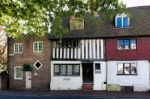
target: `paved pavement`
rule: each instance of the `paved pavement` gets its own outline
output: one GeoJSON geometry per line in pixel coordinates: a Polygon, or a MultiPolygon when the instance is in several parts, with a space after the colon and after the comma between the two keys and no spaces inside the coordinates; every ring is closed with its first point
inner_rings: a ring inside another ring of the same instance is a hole
{"type": "Polygon", "coordinates": [[[86,99],[84,98],[89,99],[150,99],[150,93],[148,92],[112,92],[96,91],[15,91],[10,90],[6,91],[0,91],[0,99],[59,99],[57,98],[64,99],[71,99],[69,98],[76,99],[86,99]]]}

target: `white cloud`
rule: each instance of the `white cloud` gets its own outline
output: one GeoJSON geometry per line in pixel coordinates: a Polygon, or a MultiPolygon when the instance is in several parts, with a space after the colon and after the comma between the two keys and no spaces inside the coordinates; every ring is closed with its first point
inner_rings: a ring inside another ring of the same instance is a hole
{"type": "Polygon", "coordinates": [[[127,7],[140,6],[150,5],[150,0],[119,0],[122,1],[126,4],[127,4],[127,7]]]}

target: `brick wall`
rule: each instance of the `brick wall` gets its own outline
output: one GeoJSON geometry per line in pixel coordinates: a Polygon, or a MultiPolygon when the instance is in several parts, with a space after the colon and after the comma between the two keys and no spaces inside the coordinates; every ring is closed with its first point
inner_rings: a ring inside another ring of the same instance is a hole
{"type": "MultiPolygon", "coordinates": [[[[105,56],[107,60],[150,60],[150,37],[134,37],[134,39],[137,39],[137,46],[136,50],[120,50],[116,49],[118,48],[117,42],[118,38],[114,38],[106,39],[106,43],[105,41],[106,45],[105,56]]],[[[126,39],[131,39],[129,38],[128,38],[126,39]]]]}
{"type": "Polygon", "coordinates": [[[25,89],[25,72],[24,75],[23,80],[15,80],[14,77],[14,66],[21,66],[26,63],[31,64],[33,67],[32,74],[32,90],[49,90],[50,76],[50,58],[51,56],[50,41],[43,37],[43,38],[30,37],[25,40],[19,40],[9,39],[9,48],[8,59],[9,81],[9,85],[10,89],[21,90],[25,89]],[[33,42],[35,41],[43,41],[43,52],[41,52],[33,53],[33,42]],[[13,54],[14,50],[14,43],[23,43],[23,53],[21,54],[13,54]],[[42,64],[42,66],[38,71],[33,65],[38,59],[42,64]]]}

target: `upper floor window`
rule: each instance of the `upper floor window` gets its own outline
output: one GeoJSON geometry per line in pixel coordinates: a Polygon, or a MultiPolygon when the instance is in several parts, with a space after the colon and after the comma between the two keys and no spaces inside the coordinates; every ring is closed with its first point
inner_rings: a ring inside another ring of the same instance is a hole
{"type": "Polygon", "coordinates": [[[19,80],[23,79],[23,71],[21,66],[18,66],[14,67],[14,79],[18,79],[19,80]]]}
{"type": "Polygon", "coordinates": [[[124,28],[129,26],[129,17],[127,15],[123,14],[119,15],[117,15],[115,19],[115,26],[118,28],[124,28]]]}
{"type": "Polygon", "coordinates": [[[122,39],[118,40],[118,48],[119,50],[123,50],[136,49],[136,40],[134,39],[122,39]]]}
{"type": "Polygon", "coordinates": [[[36,41],[38,42],[34,42],[33,45],[33,52],[42,52],[43,50],[43,42],[41,41],[36,41]]]}
{"type": "Polygon", "coordinates": [[[23,51],[23,44],[21,43],[15,43],[14,46],[14,53],[22,53],[23,51]]]}
{"type": "Polygon", "coordinates": [[[84,29],[84,19],[80,18],[71,17],[70,20],[70,29],[73,30],[84,29]]]}
{"type": "Polygon", "coordinates": [[[117,74],[126,75],[136,75],[137,73],[137,64],[135,63],[119,63],[118,66],[117,70],[117,74]]]}

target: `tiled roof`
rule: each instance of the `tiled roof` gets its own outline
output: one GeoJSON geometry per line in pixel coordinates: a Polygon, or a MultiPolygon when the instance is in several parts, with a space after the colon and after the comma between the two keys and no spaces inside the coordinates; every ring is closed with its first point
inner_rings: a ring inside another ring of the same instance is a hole
{"type": "MultiPolygon", "coordinates": [[[[125,37],[142,36],[150,36],[150,6],[144,6],[140,7],[136,7],[128,8],[130,20],[130,26],[126,28],[116,28],[114,24],[114,22],[110,22],[109,20],[104,21],[102,24],[98,24],[97,19],[94,19],[94,20],[87,15],[85,18],[85,26],[84,30],[81,30],[69,31],[69,33],[66,33],[68,34],[63,37],[66,38],[92,38],[115,37],[125,37]]],[[[70,30],[69,27],[69,18],[64,18],[64,26],[70,30]]],[[[50,38],[54,38],[56,36],[50,36],[50,38]]]]}

